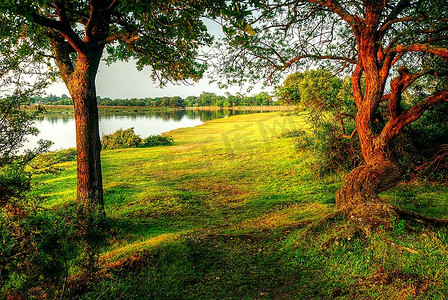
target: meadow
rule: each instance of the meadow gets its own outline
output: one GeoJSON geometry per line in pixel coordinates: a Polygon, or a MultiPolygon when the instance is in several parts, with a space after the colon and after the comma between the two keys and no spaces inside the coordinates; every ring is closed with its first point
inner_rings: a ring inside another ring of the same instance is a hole
{"type": "MultiPolygon", "coordinates": [[[[65,292],[67,296],[89,299],[120,299],[143,298],[168,299],[320,299],[324,298],[417,299],[444,299],[448,293],[448,230],[444,228],[429,228],[417,223],[410,224],[396,220],[392,231],[381,231],[368,238],[361,235],[342,217],[328,218],[334,211],[335,193],[342,183],[344,173],[319,177],[313,157],[305,150],[298,150],[296,139],[284,134],[290,131],[307,129],[304,115],[271,112],[236,116],[210,121],[201,126],[178,129],[168,133],[174,140],[174,145],[149,148],[133,148],[102,151],[105,209],[110,224],[106,234],[106,242],[100,249],[100,268],[94,281],[86,283],[76,266],[72,267],[65,292]]],[[[446,185],[413,182],[404,183],[381,195],[383,200],[431,217],[448,218],[448,189],[446,185]]],[[[76,162],[73,157],[50,167],[56,172],[35,172],[33,193],[44,198],[40,205],[47,209],[57,211],[74,205],[76,193],[76,162]]]]}

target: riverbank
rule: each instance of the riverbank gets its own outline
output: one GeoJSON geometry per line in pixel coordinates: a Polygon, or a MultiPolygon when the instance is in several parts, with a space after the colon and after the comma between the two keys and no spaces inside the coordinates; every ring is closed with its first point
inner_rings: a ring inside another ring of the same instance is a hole
{"type": "Polygon", "coordinates": [[[228,110],[255,111],[261,111],[265,112],[276,111],[287,111],[291,108],[287,106],[243,106],[225,107],[211,106],[207,106],[205,107],[187,107],[184,109],[189,110],[228,110]]]}
{"type": "MultiPolygon", "coordinates": [[[[370,299],[443,298],[448,292],[448,231],[444,229],[430,230],[417,224],[397,224],[392,232],[381,232],[368,239],[362,237],[341,218],[325,220],[325,216],[335,211],[334,196],[342,181],[342,174],[319,178],[314,175],[313,159],[306,151],[298,152],[295,139],[283,135],[286,131],[307,129],[304,117],[274,112],[259,114],[249,114],[214,120],[193,128],[182,128],[167,133],[174,137],[175,145],[166,147],[108,150],[102,153],[106,213],[113,226],[107,234],[108,244],[100,250],[101,276],[88,284],[73,276],[66,290],[68,294],[82,291],[83,297],[91,299],[141,298],[178,299],[299,299],[347,298],[370,299]],[[412,226],[413,231],[405,231],[403,225],[412,226]],[[320,224],[311,231],[310,224],[320,224]]],[[[380,196],[384,200],[432,217],[448,217],[448,187],[440,185],[404,184],[380,196]]],[[[54,166],[59,172],[33,175],[35,194],[46,198],[42,205],[49,209],[58,210],[75,203],[76,181],[76,161],[67,161],[54,166]]]]}
{"type": "MultiPolygon", "coordinates": [[[[164,107],[155,108],[144,106],[98,106],[99,113],[116,113],[114,112],[123,113],[141,112],[150,111],[174,111],[183,110],[182,108],[178,108],[164,107]]],[[[74,105],[27,105],[22,107],[23,109],[32,110],[37,110],[39,107],[44,109],[46,114],[74,114],[74,105]]]]}
{"type": "MultiPolygon", "coordinates": [[[[246,106],[224,107],[213,106],[199,107],[171,108],[173,107],[159,107],[137,106],[98,106],[99,112],[101,113],[122,112],[126,113],[131,112],[158,111],[167,111],[190,110],[195,110],[210,111],[223,110],[246,111],[261,111],[265,112],[276,111],[286,111],[290,109],[290,107],[284,106],[246,106]]],[[[30,110],[37,110],[39,106],[44,109],[46,113],[51,114],[64,113],[62,114],[70,113],[74,113],[74,109],[73,105],[27,105],[22,107],[23,109],[30,110]]]]}

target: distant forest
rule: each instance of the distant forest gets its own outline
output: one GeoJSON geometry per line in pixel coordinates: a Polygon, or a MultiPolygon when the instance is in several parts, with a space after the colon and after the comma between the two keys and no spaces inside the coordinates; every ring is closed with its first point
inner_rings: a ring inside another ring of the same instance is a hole
{"type": "MultiPolygon", "coordinates": [[[[199,97],[194,96],[190,96],[183,99],[179,96],[171,97],[142,98],[120,99],[116,99],[97,97],[98,105],[103,106],[141,106],[158,108],[165,107],[176,108],[193,107],[216,106],[221,107],[246,106],[269,106],[274,104],[276,105],[281,104],[274,101],[271,95],[266,92],[260,92],[259,94],[252,96],[246,96],[240,95],[236,96],[226,93],[226,96],[219,96],[214,93],[202,92],[199,97]]],[[[34,97],[33,99],[35,104],[50,105],[73,105],[72,99],[68,96],[64,94],[60,96],[50,95],[43,97],[34,97]]]]}

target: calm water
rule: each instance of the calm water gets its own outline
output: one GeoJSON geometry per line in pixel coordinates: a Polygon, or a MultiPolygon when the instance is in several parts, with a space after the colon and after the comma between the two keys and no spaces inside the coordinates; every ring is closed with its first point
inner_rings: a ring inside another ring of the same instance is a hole
{"type": "MultiPolygon", "coordinates": [[[[240,111],[180,111],[160,112],[150,111],[146,112],[124,113],[100,113],[99,119],[100,129],[100,134],[110,134],[121,128],[124,129],[134,127],[134,132],[144,138],[148,136],[167,132],[179,128],[196,126],[213,119],[222,118],[237,114],[248,113],[240,111]]],[[[44,119],[36,122],[36,127],[41,131],[37,137],[29,137],[27,142],[24,146],[25,149],[30,149],[36,147],[37,141],[40,139],[50,140],[54,143],[50,150],[57,150],[76,146],[74,114],[67,114],[51,115],[45,116],[44,119]]]]}

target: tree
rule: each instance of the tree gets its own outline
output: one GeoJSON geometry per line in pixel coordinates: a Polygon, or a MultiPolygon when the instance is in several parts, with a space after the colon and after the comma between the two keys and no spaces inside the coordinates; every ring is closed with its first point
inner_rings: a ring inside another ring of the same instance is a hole
{"type": "Polygon", "coordinates": [[[300,93],[299,84],[303,78],[303,73],[292,73],[286,77],[281,86],[277,87],[275,92],[278,99],[279,103],[285,104],[289,107],[290,104],[298,104],[300,101],[300,93]]]}
{"type": "Polygon", "coordinates": [[[333,101],[337,98],[337,94],[342,84],[342,80],[335,76],[331,72],[321,69],[316,70],[308,70],[302,73],[295,73],[288,75],[281,86],[277,88],[277,95],[280,101],[288,105],[292,103],[298,105],[300,104],[305,107],[317,107],[321,109],[334,104],[333,101]]]}
{"type": "Polygon", "coordinates": [[[350,172],[336,195],[336,206],[367,233],[380,225],[390,226],[390,215],[411,216],[429,221],[429,219],[379,201],[378,193],[395,186],[403,176],[392,146],[395,138],[402,132],[403,128],[418,119],[432,106],[448,101],[448,88],[446,81],[448,50],[448,12],[446,8],[446,1],[430,0],[411,1],[407,0],[324,1],[320,0],[262,1],[235,2],[235,11],[239,11],[238,17],[231,20],[225,25],[226,41],[227,56],[222,56],[220,61],[231,82],[242,82],[263,77],[269,80],[278,79],[282,71],[291,68],[305,69],[312,64],[320,64],[339,72],[351,72],[352,94],[357,109],[356,118],[356,132],[360,141],[364,163],[350,172]],[[403,94],[423,79],[431,82],[431,89],[420,90],[406,108],[402,102],[403,94]],[[365,86],[361,83],[365,77],[365,86]]]}
{"type": "Polygon", "coordinates": [[[0,4],[2,36],[3,42],[13,48],[26,44],[36,57],[48,64],[54,61],[74,103],[76,127],[77,157],[77,200],[81,207],[80,213],[88,214],[94,210],[103,211],[103,194],[100,155],[101,147],[99,133],[95,78],[104,50],[108,49],[106,59],[109,63],[119,60],[136,59],[138,70],[149,65],[152,70],[152,78],[163,84],[170,81],[198,80],[205,70],[205,64],[196,60],[199,46],[210,43],[211,39],[201,18],[208,9],[214,9],[219,3],[215,1],[199,0],[148,1],[128,0],[94,0],[84,1],[62,0],[51,1],[43,0],[36,1],[24,0],[2,0],[0,4]]]}

